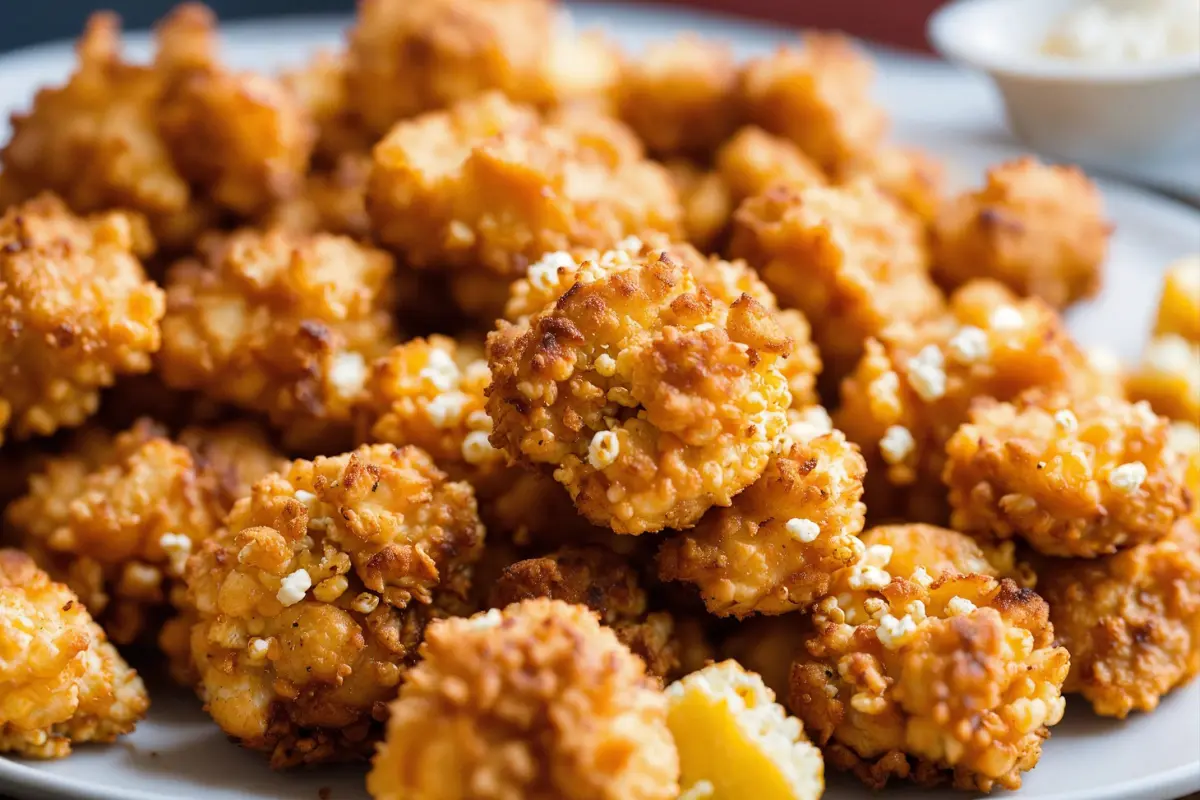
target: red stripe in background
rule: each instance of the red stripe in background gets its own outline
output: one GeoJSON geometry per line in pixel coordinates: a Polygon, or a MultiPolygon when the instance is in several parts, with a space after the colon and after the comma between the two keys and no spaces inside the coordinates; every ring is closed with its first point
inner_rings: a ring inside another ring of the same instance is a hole
{"type": "Polygon", "coordinates": [[[706,9],[795,26],[843,30],[856,36],[894,46],[929,51],[924,31],[926,20],[945,0],[657,0],[661,2],[706,9]]]}

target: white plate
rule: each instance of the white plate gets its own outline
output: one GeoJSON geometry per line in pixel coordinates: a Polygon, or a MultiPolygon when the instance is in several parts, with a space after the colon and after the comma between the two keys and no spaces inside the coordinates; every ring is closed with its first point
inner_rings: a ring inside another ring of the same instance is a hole
{"type": "MultiPolygon", "coordinates": [[[[26,798],[93,798],[97,800],[166,800],[170,798],[315,800],[324,787],[332,800],[357,800],[365,797],[361,767],[275,775],[262,758],[228,743],[188,695],[160,684],[151,688],[154,702],[149,718],[132,735],[109,747],[82,747],[69,759],[47,763],[0,759],[0,790],[26,798]]],[[[1122,723],[1094,717],[1081,702],[1070,703],[1066,720],[1055,728],[1038,768],[1026,776],[1019,798],[1046,800],[1168,800],[1200,789],[1200,683],[1169,697],[1155,714],[1136,716],[1122,723]]],[[[1125,358],[1135,357],[1145,339],[1163,265],[1182,254],[1200,251],[1200,214],[1147,193],[1102,181],[1111,218],[1117,223],[1104,296],[1071,314],[1071,326],[1085,343],[1107,346],[1125,358]]],[[[985,166],[1014,154],[984,82],[925,59],[880,52],[879,96],[896,121],[897,137],[947,155],[957,184],[977,181],[985,166]]],[[[787,31],[714,16],[648,8],[578,4],[573,17],[584,27],[599,23],[611,28],[630,48],[685,28],[729,39],[741,56],[767,51],[790,36],[787,31]]],[[[246,68],[269,68],[300,61],[318,47],[337,44],[344,18],[309,18],[225,25],[228,60],[246,68]]],[[[0,114],[25,107],[38,84],[63,80],[74,62],[68,44],[40,47],[0,58],[0,114]]],[[[832,776],[828,800],[852,800],[874,796],[852,781],[832,776]]],[[[897,788],[883,797],[916,798],[932,793],[897,788]]],[[[132,52],[146,53],[146,37],[134,36],[132,52]]]]}

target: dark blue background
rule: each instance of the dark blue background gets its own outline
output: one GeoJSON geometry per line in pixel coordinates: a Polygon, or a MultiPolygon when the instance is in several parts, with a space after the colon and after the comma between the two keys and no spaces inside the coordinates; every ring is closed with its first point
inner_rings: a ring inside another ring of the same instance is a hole
{"type": "MultiPolygon", "coordinates": [[[[145,28],[176,4],[174,0],[0,0],[0,52],[52,39],[74,38],[82,28],[85,19],[94,10],[111,9],[119,13],[128,29],[145,28]]],[[[215,10],[222,19],[231,19],[267,15],[308,13],[323,11],[352,11],[355,0],[208,0],[207,4],[215,10]]]]}

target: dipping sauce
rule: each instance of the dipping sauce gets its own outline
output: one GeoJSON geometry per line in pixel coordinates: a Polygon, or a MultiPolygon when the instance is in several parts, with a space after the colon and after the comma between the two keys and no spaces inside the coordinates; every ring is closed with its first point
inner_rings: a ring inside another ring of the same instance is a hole
{"type": "Polygon", "coordinates": [[[1200,0],[1093,0],[1081,4],[1060,19],[1042,44],[1041,50],[1044,54],[1068,58],[1105,62],[1135,61],[1142,62],[1194,55],[1200,60],[1200,0]]]}

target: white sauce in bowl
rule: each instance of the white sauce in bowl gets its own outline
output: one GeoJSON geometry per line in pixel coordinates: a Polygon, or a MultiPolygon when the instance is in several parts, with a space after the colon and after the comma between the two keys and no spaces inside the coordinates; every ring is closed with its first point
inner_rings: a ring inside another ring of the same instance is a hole
{"type": "Polygon", "coordinates": [[[1200,62],[1200,0],[1091,0],[1066,13],[1053,27],[1041,46],[1041,53],[1053,56],[1099,62],[1145,62],[1194,55],[1200,62]]]}

